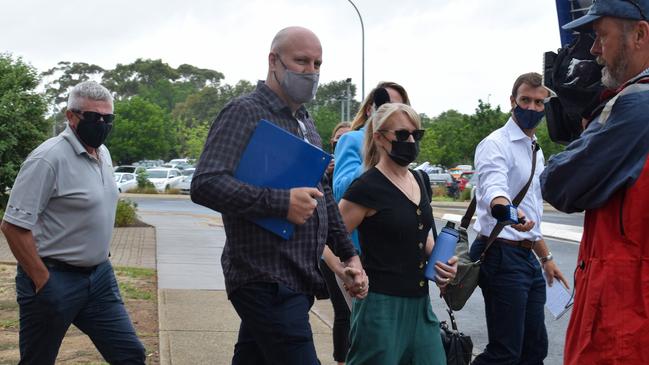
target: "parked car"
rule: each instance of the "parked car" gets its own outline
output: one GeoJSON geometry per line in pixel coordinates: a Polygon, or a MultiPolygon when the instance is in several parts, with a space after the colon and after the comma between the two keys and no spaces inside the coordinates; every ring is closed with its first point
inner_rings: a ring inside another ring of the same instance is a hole
{"type": "Polygon", "coordinates": [[[195,167],[190,167],[181,171],[181,174],[185,176],[193,175],[194,171],[195,171],[195,167]]]}
{"type": "Polygon", "coordinates": [[[130,173],[137,174],[141,172],[146,171],[146,168],[142,166],[126,165],[122,165],[114,168],[114,172],[117,173],[130,173]]]}
{"type": "Polygon", "coordinates": [[[475,173],[472,171],[466,171],[468,172],[463,172],[457,180],[459,185],[459,190],[462,191],[465,189],[466,185],[469,181],[473,175],[475,173]]]}
{"type": "Polygon", "coordinates": [[[429,178],[431,186],[431,187],[438,186],[443,186],[448,187],[452,184],[453,180],[452,176],[448,173],[432,173],[434,174],[429,174],[429,178]]]}
{"type": "Polygon", "coordinates": [[[133,189],[137,187],[137,182],[135,173],[122,172],[114,173],[114,179],[119,193],[127,192],[129,190],[133,189]]]}
{"type": "Polygon", "coordinates": [[[161,165],[165,162],[161,160],[141,160],[139,161],[134,163],[135,166],[141,166],[148,169],[149,168],[153,168],[161,165]]]}
{"type": "Polygon", "coordinates": [[[177,186],[182,179],[182,174],[178,169],[170,168],[161,168],[153,168],[147,170],[147,177],[149,181],[153,184],[157,191],[162,192],[166,191],[173,188],[177,188],[177,186]]]}
{"type": "Polygon", "coordinates": [[[190,189],[191,183],[193,176],[194,169],[191,170],[193,171],[189,171],[189,174],[185,175],[185,171],[181,172],[183,173],[183,177],[181,181],[176,188],[180,189],[181,194],[190,194],[190,189]]]}

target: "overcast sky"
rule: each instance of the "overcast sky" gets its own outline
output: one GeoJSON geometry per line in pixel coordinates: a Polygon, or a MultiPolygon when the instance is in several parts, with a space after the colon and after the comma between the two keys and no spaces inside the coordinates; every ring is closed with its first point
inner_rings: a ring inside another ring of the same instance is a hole
{"type": "MultiPolygon", "coordinates": [[[[38,0],[3,0],[0,15],[0,52],[10,52],[43,71],[62,61],[93,63],[111,69],[118,63],[130,63],[139,58],[161,59],[174,67],[185,63],[222,72],[231,85],[242,79],[251,81],[265,79],[270,42],[279,29],[293,25],[307,26],[318,35],[323,46],[322,82],[351,78],[358,87],[357,100],[360,100],[362,76],[361,28],[358,16],[348,0],[166,0],[60,1],[38,0]]],[[[433,117],[449,108],[472,114],[480,99],[509,110],[509,97],[514,79],[521,73],[542,70],[543,51],[558,49],[560,41],[554,0],[354,0],[363,18],[365,29],[365,94],[381,80],[397,81],[408,90],[414,109],[433,117]]]]}

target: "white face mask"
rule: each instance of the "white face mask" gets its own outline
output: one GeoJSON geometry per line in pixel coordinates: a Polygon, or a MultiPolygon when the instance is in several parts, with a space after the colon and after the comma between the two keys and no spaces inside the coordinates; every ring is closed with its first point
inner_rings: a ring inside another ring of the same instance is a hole
{"type": "Polygon", "coordinates": [[[312,100],[315,96],[318,87],[319,77],[319,73],[300,73],[289,70],[277,54],[277,58],[284,68],[285,74],[281,82],[278,81],[275,73],[275,77],[286,94],[296,103],[303,104],[312,100]]]}

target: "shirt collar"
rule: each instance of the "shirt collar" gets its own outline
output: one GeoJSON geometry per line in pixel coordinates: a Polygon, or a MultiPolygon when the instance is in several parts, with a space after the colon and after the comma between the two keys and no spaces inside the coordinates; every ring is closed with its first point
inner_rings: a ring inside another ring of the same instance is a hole
{"type": "Polygon", "coordinates": [[[71,145],[76,154],[89,154],[85,148],[81,143],[76,135],[67,122],[66,127],[60,135],[71,145]]]}
{"type": "MultiPolygon", "coordinates": [[[[274,112],[280,112],[284,111],[290,114],[292,114],[289,107],[271,88],[267,86],[263,80],[259,80],[257,84],[256,91],[263,97],[274,112]]],[[[304,105],[300,105],[296,112],[294,116],[298,119],[303,120],[309,116],[309,115],[304,105]]]]}
{"type": "MultiPolygon", "coordinates": [[[[505,129],[511,142],[524,139],[530,139],[516,123],[511,116],[505,125],[505,129]]],[[[536,142],[536,135],[533,135],[532,140],[536,142]]]]}

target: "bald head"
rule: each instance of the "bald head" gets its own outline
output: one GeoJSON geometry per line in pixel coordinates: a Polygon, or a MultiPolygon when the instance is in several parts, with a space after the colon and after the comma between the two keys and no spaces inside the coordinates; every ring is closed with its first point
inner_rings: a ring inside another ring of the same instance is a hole
{"type": "Polygon", "coordinates": [[[321,49],[320,41],[316,35],[310,30],[306,28],[297,26],[293,26],[282,29],[278,32],[271,43],[271,52],[280,53],[289,46],[293,44],[307,42],[310,44],[317,44],[317,47],[321,49]]]}
{"type": "Polygon", "coordinates": [[[320,66],[322,62],[322,49],[319,39],[311,30],[295,26],[281,29],[273,39],[268,57],[268,71],[266,83],[276,94],[288,104],[294,112],[306,100],[310,100],[314,97],[307,94],[314,93],[317,88],[317,79],[319,78],[320,66]],[[292,85],[284,87],[309,89],[298,92],[299,96],[287,94],[287,91],[282,88],[281,83],[286,77],[288,72],[299,80],[287,81],[292,85]],[[305,77],[295,75],[305,73],[305,77]],[[312,83],[314,76],[316,81],[312,83]]]}

